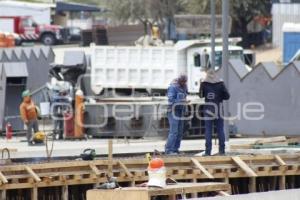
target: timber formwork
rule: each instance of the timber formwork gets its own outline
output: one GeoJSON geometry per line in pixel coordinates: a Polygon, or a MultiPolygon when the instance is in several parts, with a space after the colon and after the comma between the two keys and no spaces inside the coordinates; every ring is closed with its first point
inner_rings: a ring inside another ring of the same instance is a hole
{"type": "MultiPolygon", "coordinates": [[[[1,195],[1,199],[11,199],[18,194],[29,197],[24,199],[61,199],[65,200],[70,199],[85,199],[84,195],[76,195],[71,198],[70,195],[74,195],[79,190],[78,186],[84,187],[82,194],[87,190],[93,188],[93,186],[106,182],[106,174],[116,176],[120,185],[133,185],[148,181],[147,170],[148,162],[146,158],[142,157],[118,158],[111,158],[91,161],[66,161],[38,163],[28,163],[4,165],[0,166],[0,177],[1,183],[0,187],[1,195]],[[49,188],[51,192],[52,198],[46,198],[49,188]]],[[[186,182],[223,181],[231,184],[233,194],[261,191],[276,190],[290,188],[300,188],[300,154],[286,155],[262,155],[222,156],[200,157],[192,156],[162,157],[165,163],[167,170],[167,176],[182,182],[186,182]]]]}

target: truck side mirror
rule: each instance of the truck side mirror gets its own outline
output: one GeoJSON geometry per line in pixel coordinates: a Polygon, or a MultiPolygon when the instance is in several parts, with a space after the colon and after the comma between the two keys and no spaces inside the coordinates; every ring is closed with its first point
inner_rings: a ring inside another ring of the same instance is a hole
{"type": "Polygon", "coordinates": [[[211,63],[209,57],[209,55],[207,54],[205,54],[205,65],[204,65],[206,68],[210,68],[211,67],[211,63]]]}
{"type": "Polygon", "coordinates": [[[32,25],[32,27],[36,27],[35,28],[39,25],[35,22],[33,22],[32,25]]]}

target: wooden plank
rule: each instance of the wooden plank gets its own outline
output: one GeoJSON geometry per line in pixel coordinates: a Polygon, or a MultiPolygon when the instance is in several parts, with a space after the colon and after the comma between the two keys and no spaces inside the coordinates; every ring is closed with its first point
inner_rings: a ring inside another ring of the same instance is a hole
{"type": "MultiPolygon", "coordinates": [[[[198,193],[192,193],[191,196],[193,198],[198,198],[198,193]]],[[[194,182],[192,183],[197,183],[197,179],[194,178],[192,181],[194,182]]]]}
{"type": "Polygon", "coordinates": [[[285,190],[286,188],[286,176],[280,176],[279,179],[279,189],[281,190],[285,190]]]}
{"type": "Polygon", "coordinates": [[[8,181],[7,179],[1,171],[0,172],[0,178],[1,182],[5,184],[9,182],[8,181]]]}
{"type": "Polygon", "coordinates": [[[241,158],[237,156],[233,156],[232,159],[248,176],[253,177],[257,177],[258,175],[244,162],[241,158]]]}
{"type": "Polygon", "coordinates": [[[218,191],[218,194],[221,196],[230,196],[230,194],[226,193],[228,192],[222,191],[218,191]]]}
{"type": "Polygon", "coordinates": [[[256,183],[256,177],[252,177],[250,178],[249,179],[249,192],[251,193],[255,193],[256,191],[257,184],[256,183]]]}
{"type": "Polygon", "coordinates": [[[255,144],[261,144],[270,143],[279,142],[283,142],[287,140],[288,139],[284,136],[276,136],[278,137],[273,137],[260,139],[255,142],[255,144]]]}
{"type": "Polygon", "coordinates": [[[241,149],[252,149],[253,148],[253,144],[237,144],[233,145],[230,145],[230,149],[234,150],[241,149]]]}
{"type": "Polygon", "coordinates": [[[204,166],[201,165],[199,161],[194,158],[191,158],[191,160],[194,164],[195,165],[210,179],[214,179],[214,176],[207,171],[204,167],[204,166]]]}
{"type": "Polygon", "coordinates": [[[125,172],[128,177],[132,178],[133,176],[133,175],[128,169],[125,164],[121,161],[118,161],[118,163],[125,172]]]}
{"type": "Polygon", "coordinates": [[[7,192],[6,190],[1,190],[1,198],[2,200],[6,200],[6,199],[7,194],[6,196],[7,192]]]}
{"type": "Polygon", "coordinates": [[[113,171],[112,173],[113,169],[113,141],[110,139],[108,142],[108,175],[111,176],[113,175],[113,171]]]}
{"type": "Polygon", "coordinates": [[[174,197],[178,194],[187,194],[198,193],[209,192],[226,191],[230,189],[230,185],[223,183],[179,183],[175,185],[167,185],[166,187],[162,188],[135,187],[129,187],[120,189],[112,190],[87,190],[87,200],[107,200],[112,199],[133,200],[148,200],[152,197],[159,196],[169,196],[174,197]]]}
{"type": "Polygon", "coordinates": [[[275,155],[275,159],[277,163],[281,166],[286,166],[287,165],[284,161],[279,155],[275,155]]]}
{"type": "Polygon", "coordinates": [[[31,193],[31,200],[38,200],[38,188],[37,187],[33,187],[31,193]]]}
{"type": "Polygon", "coordinates": [[[101,174],[100,170],[98,169],[94,163],[90,162],[89,165],[90,168],[92,169],[93,173],[97,175],[98,176],[102,175],[101,174]]]}
{"type": "Polygon", "coordinates": [[[62,200],[69,200],[68,185],[63,185],[62,188],[62,200]]]}
{"type": "Polygon", "coordinates": [[[36,182],[41,182],[41,180],[39,176],[29,167],[28,166],[24,166],[25,170],[29,173],[36,182]]]}

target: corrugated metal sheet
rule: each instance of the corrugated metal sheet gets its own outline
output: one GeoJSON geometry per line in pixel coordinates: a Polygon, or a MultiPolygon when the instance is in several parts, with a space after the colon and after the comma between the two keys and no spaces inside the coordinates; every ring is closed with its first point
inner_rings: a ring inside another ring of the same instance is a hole
{"type": "Polygon", "coordinates": [[[283,44],[283,35],[282,28],[284,23],[286,22],[290,22],[299,23],[300,21],[300,4],[273,4],[272,8],[273,26],[273,37],[272,42],[274,46],[282,48],[283,44]]]}

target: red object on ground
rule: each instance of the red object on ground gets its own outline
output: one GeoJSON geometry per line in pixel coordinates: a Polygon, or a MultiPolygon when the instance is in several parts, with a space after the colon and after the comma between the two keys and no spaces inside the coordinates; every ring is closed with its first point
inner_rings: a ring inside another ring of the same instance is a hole
{"type": "Polygon", "coordinates": [[[64,134],[65,138],[74,138],[75,134],[74,129],[74,118],[73,113],[69,112],[65,112],[64,115],[64,134]]]}
{"type": "Polygon", "coordinates": [[[8,122],[6,125],[6,139],[12,139],[12,134],[13,130],[12,129],[12,125],[8,122]]]}
{"type": "Polygon", "coordinates": [[[155,158],[151,160],[149,164],[149,167],[153,169],[157,169],[163,167],[164,165],[164,161],[160,158],[155,158]]]}

